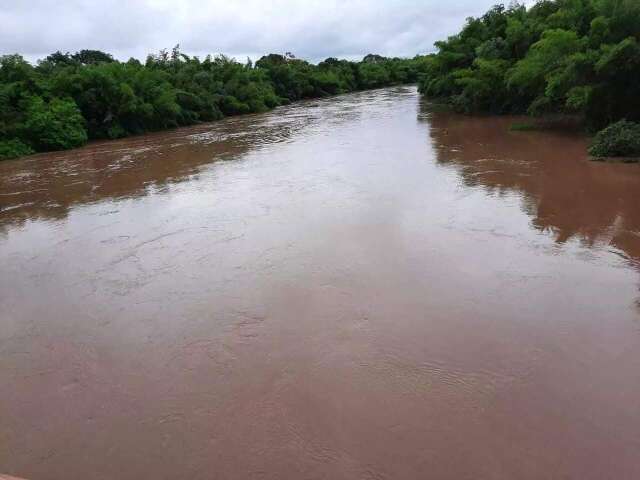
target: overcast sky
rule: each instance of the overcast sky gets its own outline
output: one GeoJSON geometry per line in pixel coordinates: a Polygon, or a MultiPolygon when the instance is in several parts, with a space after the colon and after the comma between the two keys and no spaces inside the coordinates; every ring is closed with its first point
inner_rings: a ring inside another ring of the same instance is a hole
{"type": "Polygon", "coordinates": [[[458,31],[466,17],[481,15],[498,0],[0,0],[0,53],[20,53],[32,61],[57,50],[74,52],[84,48],[104,50],[123,60],[133,56],[144,60],[147,53],[179,44],[185,53],[201,55],[224,53],[243,60],[248,56],[255,59],[268,52],[282,53],[290,51],[299,57],[315,61],[329,57],[355,58],[371,53],[393,56],[408,56],[433,51],[433,42],[458,31]]]}

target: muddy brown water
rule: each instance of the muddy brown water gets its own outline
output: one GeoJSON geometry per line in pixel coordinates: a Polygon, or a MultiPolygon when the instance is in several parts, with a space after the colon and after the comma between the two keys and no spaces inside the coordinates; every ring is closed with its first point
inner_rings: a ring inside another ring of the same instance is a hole
{"type": "Polygon", "coordinates": [[[469,118],[435,110],[411,88],[393,88],[297,104],[265,114],[234,118],[209,125],[88,146],[79,150],[0,163],[0,472],[36,480],[93,479],[536,479],[640,479],[640,166],[588,162],[583,138],[556,133],[509,132],[510,118],[469,118]]]}

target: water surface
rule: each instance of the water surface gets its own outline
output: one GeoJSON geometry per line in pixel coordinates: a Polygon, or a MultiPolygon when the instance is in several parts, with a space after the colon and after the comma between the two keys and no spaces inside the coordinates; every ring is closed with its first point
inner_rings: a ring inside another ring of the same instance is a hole
{"type": "Polygon", "coordinates": [[[433,109],[413,88],[393,88],[295,104],[266,114],[232,118],[213,124],[87,146],[79,150],[0,162],[0,471],[36,480],[83,479],[474,479],[640,479],[640,166],[588,162],[584,138],[557,133],[509,132],[510,118],[463,117],[433,109]]]}

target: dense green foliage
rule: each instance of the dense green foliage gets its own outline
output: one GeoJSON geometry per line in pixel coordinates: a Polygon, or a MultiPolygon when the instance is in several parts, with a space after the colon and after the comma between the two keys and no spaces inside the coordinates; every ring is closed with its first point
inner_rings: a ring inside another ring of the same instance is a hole
{"type": "Polygon", "coordinates": [[[578,115],[589,128],[596,130],[621,119],[640,120],[640,0],[541,0],[528,9],[516,2],[507,8],[497,5],[480,18],[469,18],[460,33],[436,44],[438,52],[424,59],[426,72],[420,84],[420,91],[429,96],[442,98],[462,112],[553,114],[578,115]]]}
{"type": "Polygon", "coordinates": [[[6,140],[0,141],[0,159],[5,158],[12,158],[27,155],[35,152],[29,146],[17,139],[13,139],[11,140],[6,140]]]}
{"type": "Polygon", "coordinates": [[[611,157],[626,157],[635,161],[640,160],[640,123],[628,122],[630,121],[622,120],[613,124],[601,131],[596,135],[589,151],[591,155],[598,158],[611,157]]]}
{"type": "Polygon", "coordinates": [[[292,101],[416,81],[424,58],[402,59],[368,55],[360,63],[330,58],[317,65],[286,55],[268,54],[253,65],[249,60],[245,65],[225,56],[207,57],[203,60],[185,55],[176,47],[170,52],[165,51],[149,56],[144,64],[134,59],[123,63],[100,51],[83,50],[74,54],[54,53],[34,66],[18,55],[0,56],[0,158],[9,158],[39,151],[67,149],[81,145],[89,139],[114,138],[150,131],[214,120],[230,115],[264,111],[292,101]]]}

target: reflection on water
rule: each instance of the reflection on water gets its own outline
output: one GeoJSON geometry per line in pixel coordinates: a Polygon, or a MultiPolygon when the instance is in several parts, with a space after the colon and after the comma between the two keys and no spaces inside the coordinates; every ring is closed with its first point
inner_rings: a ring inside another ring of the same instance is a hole
{"type": "Polygon", "coordinates": [[[66,218],[72,205],[136,197],[165,189],[170,185],[187,180],[212,161],[221,161],[240,157],[251,149],[284,141],[298,130],[320,120],[312,115],[296,115],[297,106],[282,110],[280,116],[247,115],[210,124],[116,141],[98,142],[74,151],[36,155],[23,160],[0,163],[0,227],[38,218],[60,220],[66,218]]]}
{"type": "Polygon", "coordinates": [[[640,169],[633,165],[588,162],[587,141],[573,135],[554,132],[511,132],[508,127],[519,120],[514,118],[490,118],[462,116],[440,111],[433,111],[427,102],[422,102],[420,118],[427,123],[438,154],[438,163],[455,166],[465,184],[471,187],[481,186],[490,193],[500,195],[513,190],[522,195],[524,211],[532,217],[533,225],[542,231],[549,232],[561,244],[574,237],[588,245],[612,246],[636,262],[640,258],[640,211],[637,207],[640,196],[640,169]]]}
{"type": "Polygon", "coordinates": [[[587,162],[584,138],[545,132],[508,132],[512,119],[463,117],[434,110],[411,88],[392,88],[291,105],[269,113],[112,142],[94,144],[78,150],[0,163],[0,471],[32,479],[246,478],[443,479],[640,478],[640,311],[637,307],[640,216],[635,208],[640,192],[640,168],[587,162]]]}

